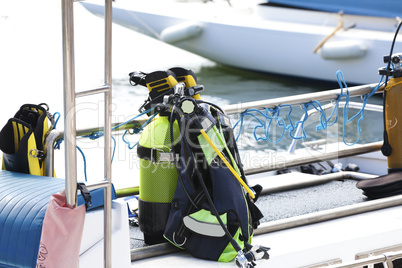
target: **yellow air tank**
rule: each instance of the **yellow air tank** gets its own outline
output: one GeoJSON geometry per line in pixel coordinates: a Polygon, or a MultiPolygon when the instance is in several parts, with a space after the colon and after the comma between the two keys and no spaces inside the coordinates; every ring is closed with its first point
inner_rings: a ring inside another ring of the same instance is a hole
{"type": "Polygon", "coordinates": [[[392,151],[387,160],[389,172],[398,171],[402,171],[402,77],[397,78],[392,78],[390,79],[386,88],[386,98],[384,110],[385,112],[385,123],[386,129],[388,136],[388,141],[392,149],[392,151]]]}
{"type": "MultiPolygon", "coordinates": [[[[144,234],[144,239],[145,243],[150,245],[158,243],[165,242],[163,235],[168,218],[172,201],[178,180],[178,175],[175,164],[173,152],[177,154],[180,150],[180,129],[177,121],[173,121],[173,132],[174,148],[172,148],[170,117],[170,111],[159,111],[159,116],[146,127],[141,135],[137,149],[137,154],[139,158],[140,168],[139,176],[140,180],[139,201],[138,207],[139,211],[138,223],[141,230],[144,234]]],[[[172,68],[167,71],[158,71],[148,74],[145,79],[146,85],[149,90],[149,96],[151,100],[158,100],[152,105],[156,105],[158,101],[162,102],[163,96],[179,82],[184,83],[187,91],[187,96],[200,99],[198,92],[194,87],[197,83],[195,74],[190,70],[178,67],[172,68]]]]}
{"type": "MultiPolygon", "coordinates": [[[[160,116],[144,129],[137,148],[137,153],[140,158],[140,181],[139,204],[139,225],[141,230],[144,234],[145,243],[149,245],[164,242],[163,234],[169,213],[172,199],[176,188],[178,177],[177,171],[171,155],[172,154],[169,117],[165,116],[160,116]]],[[[173,130],[174,139],[178,144],[180,132],[177,122],[174,123],[173,130]]]]}

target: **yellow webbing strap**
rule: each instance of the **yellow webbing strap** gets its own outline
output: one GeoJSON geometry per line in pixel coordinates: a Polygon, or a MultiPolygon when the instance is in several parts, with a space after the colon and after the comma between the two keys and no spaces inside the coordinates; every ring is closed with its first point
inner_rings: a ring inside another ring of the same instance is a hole
{"type": "Polygon", "coordinates": [[[40,176],[43,176],[43,170],[41,170],[39,163],[39,159],[33,155],[31,151],[37,148],[37,147],[34,134],[31,134],[28,139],[27,157],[28,161],[29,169],[29,174],[40,176]]]}
{"type": "Polygon", "coordinates": [[[209,144],[214,150],[221,159],[240,183],[246,190],[249,193],[250,197],[254,199],[255,197],[254,193],[233,168],[223,155],[211,140],[203,129],[200,130],[200,131],[203,136],[209,144]]]}

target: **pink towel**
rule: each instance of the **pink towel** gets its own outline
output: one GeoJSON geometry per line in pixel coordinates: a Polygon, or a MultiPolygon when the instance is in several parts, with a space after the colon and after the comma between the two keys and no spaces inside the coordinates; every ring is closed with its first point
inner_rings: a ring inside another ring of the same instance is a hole
{"type": "Polygon", "coordinates": [[[45,216],[42,229],[42,233],[37,262],[37,268],[71,268],[78,267],[79,261],[79,253],[81,242],[86,211],[85,204],[72,209],[65,207],[66,203],[66,198],[64,190],[59,193],[52,195],[45,216]]]}

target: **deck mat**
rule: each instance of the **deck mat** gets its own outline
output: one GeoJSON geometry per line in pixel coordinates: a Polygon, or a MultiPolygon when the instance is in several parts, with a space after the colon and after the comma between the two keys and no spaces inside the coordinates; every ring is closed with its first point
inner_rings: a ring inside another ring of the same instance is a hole
{"type": "MultiPolygon", "coordinates": [[[[265,217],[260,222],[268,222],[292,217],[339,207],[363,202],[368,199],[363,195],[361,190],[356,187],[356,181],[352,180],[343,180],[341,181],[333,181],[318,185],[293,190],[278,192],[260,196],[256,204],[265,217]]],[[[130,226],[131,249],[135,249],[148,246],[144,242],[143,235],[139,228],[140,227],[130,226]]]]}

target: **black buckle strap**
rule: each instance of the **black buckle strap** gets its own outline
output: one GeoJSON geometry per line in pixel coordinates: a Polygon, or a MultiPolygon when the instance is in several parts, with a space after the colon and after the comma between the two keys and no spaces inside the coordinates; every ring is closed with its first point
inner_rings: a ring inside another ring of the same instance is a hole
{"type": "Polygon", "coordinates": [[[176,144],[174,150],[170,150],[169,152],[165,152],[164,150],[156,148],[150,148],[142,146],[138,144],[137,147],[137,156],[142,159],[144,159],[150,161],[155,164],[155,163],[162,162],[169,162],[174,163],[174,153],[180,151],[180,143],[176,144]]]}
{"type": "Polygon", "coordinates": [[[77,183],[77,187],[80,191],[85,201],[85,206],[87,211],[88,209],[88,208],[92,206],[91,196],[90,191],[89,191],[84,183],[77,183]]]}

